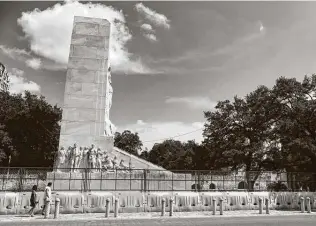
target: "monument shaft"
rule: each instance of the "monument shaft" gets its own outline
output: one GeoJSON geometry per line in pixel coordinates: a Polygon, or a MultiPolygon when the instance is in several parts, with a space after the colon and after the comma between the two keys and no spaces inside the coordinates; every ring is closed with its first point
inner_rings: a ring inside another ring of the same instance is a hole
{"type": "Polygon", "coordinates": [[[105,135],[106,124],[109,120],[108,114],[109,110],[107,105],[110,85],[108,76],[109,66],[108,58],[109,54],[110,26],[110,22],[104,19],[81,17],[75,17],[72,34],[66,80],[60,138],[59,149],[64,146],[65,150],[76,142],[77,146],[87,147],[92,144],[103,149],[109,149],[113,147],[113,137],[105,135]]]}

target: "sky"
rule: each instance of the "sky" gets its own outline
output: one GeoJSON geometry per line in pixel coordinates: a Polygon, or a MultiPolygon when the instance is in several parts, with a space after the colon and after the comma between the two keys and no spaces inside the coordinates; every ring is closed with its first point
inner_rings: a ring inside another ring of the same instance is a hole
{"type": "Polygon", "coordinates": [[[11,79],[10,93],[19,93],[25,90],[44,95],[49,103],[62,107],[66,76],[66,70],[73,19],[74,15],[104,18],[113,23],[112,28],[110,48],[110,59],[112,71],[113,103],[111,110],[111,120],[121,132],[127,129],[138,133],[145,146],[150,149],[154,143],[172,137],[184,141],[194,139],[199,142],[203,139],[204,111],[212,110],[218,101],[229,99],[236,95],[243,96],[252,91],[259,85],[273,86],[276,79],[281,76],[302,79],[304,75],[316,72],[316,16],[314,12],[316,2],[150,2],[114,2],[106,1],[89,3],[72,1],[60,2],[0,2],[0,61],[7,66],[11,79]]]}

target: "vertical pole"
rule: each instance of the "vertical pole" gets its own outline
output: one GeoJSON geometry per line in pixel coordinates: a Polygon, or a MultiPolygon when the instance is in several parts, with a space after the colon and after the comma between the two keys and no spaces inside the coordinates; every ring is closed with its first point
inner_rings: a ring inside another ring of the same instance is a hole
{"type": "Polygon", "coordinates": [[[166,205],[165,204],[165,200],[164,197],[161,201],[162,207],[161,212],[161,216],[164,216],[165,215],[165,211],[166,205]]]}
{"type": "Polygon", "coordinates": [[[212,204],[213,210],[213,215],[217,214],[216,213],[216,207],[217,203],[216,205],[216,200],[215,197],[212,201],[213,206],[212,204]]]}
{"type": "Polygon", "coordinates": [[[173,179],[174,181],[173,172],[171,172],[172,174],[172,192],[174,190],[173,185],[174,187],[174,183],[173,179]]]}
{"type": "Polygon", "coordinates": [[[223,215],[223,198],[220,198],[220,215],[223,215]]]}
{"type": "Polygon", "coordinates": [[[130,176],[130,190],[132,190],[132,170],[131,169],[129,170],[130,176]]]}
{"type": "Polygon", "coordinates": [[[311,213],[311,206],[310,197],[307,197],[306,200],[307,209],[307,213],[311,213]]]}
{"type": "Polygon", "coordinates": [[[117,189],[117,169],[115,169],[115,192],[117,189]]]}
{"type": "Polygon", "coordinates": [[[118,212],[119,206],[118,208],[119,202],[118,198],[115,199],[114,212],[114,216],[115,218],[118,216],[118,212]]]}
{"type": "Polygon", "coordinates": [[[103,174],[102,169],[100,170],[101,172],[100,185],[100,190],[102,190],[102,180],[103,174]]]}
{"type": "Polygon", "coordinates": [[[263,212],[263,199],[261,198],[259,198],[259,214],[262,214],[263,212]]]}
{"type": "Polygon", "coordinates": [[[145,168],[143,172],[144,172],[144,192],[148,191],[147,190],[147,172],[145,168]]]}
{"type": "Polygon", "coordinates": [[[173,199],[172,198],[169,200],[170,204],[169,202],[170,206],[170,211],[169,216],[172,216],[173,214],[173,199]]]}
{"type": "Polygon", "coordinates": [[[108,197],[106,200],[106,210],[105,217],[108,218],[109,217],[110,209],[110,200],[108,197]]]}
{"type": "Polygon", "coordinates": [[[269,211],[269,200],[267,197],[265,200],[266,210],[266,214],[267,214],[271,213],[269,211]]]}
{"type": "Polygon", "coordinates": [[[54,219],[57,219],[59,217],[60,205],[60,200],[61,199],[57,198],[55,200],[55,208],[54,219]]]}
{"type": "Polygon", "coordinates": [[[301,213],[304,213],[305,211],[305,206],[304,197],[301,197],[300,199],[301,209],[301,213]]]}

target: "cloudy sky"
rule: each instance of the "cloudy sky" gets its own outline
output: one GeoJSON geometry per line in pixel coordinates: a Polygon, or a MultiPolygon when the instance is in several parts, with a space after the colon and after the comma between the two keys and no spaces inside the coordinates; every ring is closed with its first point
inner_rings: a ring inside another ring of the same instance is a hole
{"type": "Polygon", "coordinates": [[[80,3],[73,1],[61,2],[0,2],[0,61],[6,65],[11,74],[11,92],[18,93],[26,89],[44,95],[51,104],[63,105],[63,97],[65,82],[65,70],[68,57],[73,15],[105,18],[114,23],[111,36],[110,58],[113,72],[112,79],[114,92],[111,119],[121,132],[126,129],[138,132],[146,147],[151,147],[155,141],[159,142],[164,138],[187,134],[176,138],[182,140],[194,139],[202,141],[203,111],[212,109],[218,100],[230,99],[235,95],[242,96],[262,84],[272,86],[276,78],[283,76],[302,79],[305,74],[316,72],[316,16],[314,12],[316,2],[142,2],[104,2],[80,3]]]}

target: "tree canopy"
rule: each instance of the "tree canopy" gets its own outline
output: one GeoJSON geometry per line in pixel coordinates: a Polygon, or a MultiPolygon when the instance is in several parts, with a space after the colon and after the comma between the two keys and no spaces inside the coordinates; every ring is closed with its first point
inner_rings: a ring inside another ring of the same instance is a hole
{"type": "Polygon", "coordinates": [[[61,119],[61,109],[56,106],[52,106],[48,104],[44,97],[35,95],[25,91],[24,95],[20,94],[10,94],[7,92],[0,92],[0,124],[0,150],[2,158],[1,165],[6,167],[8,164],[8,160],[11,155],[11,166],[19,167],[20,166],[36,167],[41,166],[53,166],[54,157],[58,147],[59,133],[60,129],[59,122],[61,119]]]}
{"type": "Polygon", "coordinates": [[[140,151],[142,150],[142,146],[143,146],[142,142],[139,137],[138,133],[132,133],[131,131],[127,130],[126,130],[121,133],[117,132],[115,133],[114,142],[114,146],[115,146],[134,155],[138,156],[140,151]]]}

